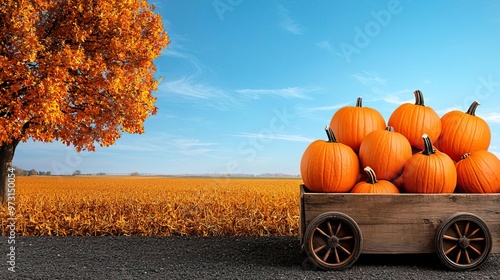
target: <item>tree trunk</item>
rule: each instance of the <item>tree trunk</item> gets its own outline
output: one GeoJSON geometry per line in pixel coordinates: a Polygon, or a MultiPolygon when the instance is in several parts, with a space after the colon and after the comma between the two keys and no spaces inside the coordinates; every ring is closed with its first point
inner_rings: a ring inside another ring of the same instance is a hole
{"type": "Polygon", "coordinates": [[[0,201],[2,204],[7,203],[8,197],[8,179],[10,173],[14,173],[12,169],[13,168],[12,163],[16,147],[19,142],[18,140],[14,140],[11,144],[3,144],[0,148],[0,201]]]}

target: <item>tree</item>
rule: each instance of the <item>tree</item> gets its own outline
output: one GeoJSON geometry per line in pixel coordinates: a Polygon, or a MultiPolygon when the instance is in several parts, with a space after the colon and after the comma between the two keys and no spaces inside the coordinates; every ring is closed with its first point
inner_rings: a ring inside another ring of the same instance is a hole
{"type": "Polygon", "coordinates": [[[79,170],[75,170],[72,175],[75,176],[81,175],[81,171],[79,170]]]}
{"type": "Polygon", "coordinates": [[[124,133],[144,133],[143,124],[146,118],[156,113],[155,98],[152,93],[157,89],[158,81],[154,76],[156,69],[153,62],[170,42],[163,26],[161,16],[155,13],[155,7],[148,4],[146,0],[35,0],[29,1],[10,0],[0,3],[0,198],[6,200],[7,177],[18,143],[29,139],[45,142],[60,141],[68,146],[73,145],[77,151],[87,150],[95,151],[95,144],[110,146],[124,133]]]}
{"type": "Polygon", "coordinates": [[[38,174],[38,173],[35,169],[31,169],[29,172],[29,176],[39,175],[38,174]]]}
{"type": "Polygon", "coordinates": [[[15,176],[22,176],[23,174],[23,169],[15,166],[12,168],[14,168],[14,172],[15,176]]]}

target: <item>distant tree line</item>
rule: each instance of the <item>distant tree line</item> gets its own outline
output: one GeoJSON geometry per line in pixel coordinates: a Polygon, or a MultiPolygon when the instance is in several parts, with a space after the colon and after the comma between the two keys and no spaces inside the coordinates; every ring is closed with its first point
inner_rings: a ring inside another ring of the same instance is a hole
{"type": "MultiPolygon", "coordinates": [[[[36,171],[35,169],[27,170],[14,166],[15,171],[14,172],[16,176],[36,176],[34,175],[50,176],[52,175],[51,171],[36,171]]],[[[74,176],[84,175],[89,176],[97,175],[98,176],[104,176],[108,174],[104,172],[95,173],[91,173],[85,174],[80,171],[82,170],[76,170],[71,174],[74,176]]],[[[140,172],[133,172],[129,175],[134,176],[140,176],[140,172]]]]}
{"type": "Polygon", "coordinates": [[[21,168],[14,166],[14,172],[16,176],[27,176],[42,175],[49,176],[51,175],[51,171],[37,171],[34,169],[29,170],[25,170],[21,168]]]}

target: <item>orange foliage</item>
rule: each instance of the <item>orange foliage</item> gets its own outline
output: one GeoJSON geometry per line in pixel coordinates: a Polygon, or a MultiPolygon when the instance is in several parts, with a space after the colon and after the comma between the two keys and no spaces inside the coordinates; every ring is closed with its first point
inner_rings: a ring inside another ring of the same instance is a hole
{"type": "Polygon", "coordinates": [[[94,142],[106,147],[113,144],[122,132],[133,133],[143,133],[143,121],[156,111],[152,91],[156,90],[158,81],[154,79],[155,66],[153,61],[169,43],[168,37],[163,27],[161,18],[145,0],[74,0],[70,1],[50,0],[4,1],[0,6],[0,146],[18,141],[25,141],[30,138],[44,142],[59,140],[80,150],[85,149],[94,150],[94,142]]]}

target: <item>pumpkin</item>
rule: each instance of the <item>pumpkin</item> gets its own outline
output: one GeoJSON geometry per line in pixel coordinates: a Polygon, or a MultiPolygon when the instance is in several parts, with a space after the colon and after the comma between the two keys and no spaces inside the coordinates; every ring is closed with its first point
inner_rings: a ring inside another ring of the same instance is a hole
{"type": "Polygon", "coordinates": [[[401,133],[409,140],[410,144],[420,150],[424,150],[424,145],[421,138],[422,134],[427,134],[432,139],[437,140],[441,132],[441,120],[436,112],[431,108],[424,105],[424,100],[422,92],[419,90],[414,91],[415,99],[415,104],[406,103],[399,106],[391,115],[388,122],[388,125],[394,127],[394,130],[401,133]]]}
{"type": "Polygon", "coordinates": [[[421,152],[413,155],[406,163],[404,167],[403,176],[404,188],[406,192],[417,193],[453,193],[457,183],[457,173],[454,162],[449,156],[442,152],[433,149],[432,142],[428,135],[425,134],[422,136],[424,144],[424,150],[421,152]]]}
{"type": "Polygon", "coordinates": [[[405,163],[412,155],[412,148],[408,140],[401,134],[394,131],[393,127],[389,126],[384,130],[376,130],[367,135],[363,140],[360,146],[359,155],[360,161],[362,166],[369,166],[376,170],[379,179],[390,180],[396,179],[402,173],[405,163]]]}
{"type": "Polygon", "coordinates": [[[328,141],[321,140],[317,140],[311,143],[306,149],[301,159],[300,168],[302,179],[307,188],[314,192],[349,192],[355,184],[357,180],[359,172],[359,159],[352,149],[348,146],[337,141],[331,128],[327,126],[325,129],[328,136],[328,141]]]}
{"type": "Polygon", "coordinates": [[[460,191],[470,193],[496,193],[500,192],[500,160],[491,152],[484,150],[481,150],[465,154],[456,166],[457,172],[457,187],[460,191]]]}
{"type": "Polygon", "coordinates": [[[330,126],[336,135],[339,142],[348,145],[356,152],[358,152],[362,141],[366,135],[375,130],[383,130],[386,126],[383,116],[375,109],[367,107],[362,107],[362,98],[358,96],[356,106],[347,106],[339,109],[332,117],[330,122],[330,126]]]}
{"type": "Polygon", "coordinates": [[[400,192],[404,191],[404,187],[403,174],[400,175],[400,176],[395,179],[391,181],[400,191],[400,192]]]}
{"type": "Polygon", "coordinates": [[[491,133],[488,124],[481,118],[475,115],[476,108],[480,104],[476,101],[474,101],[465,113],[457,110],[451,111],[442,116],[441,120],[442,126],[442,130],[439,138],[436,142],[436,147],[440,150],[448,154],[454,161],[459,161],[464,154],[481,150],[487,150],[489,147],[491,139],[491,133]]]}
{"type": "Polygon", "coordinates": [[[398,189],[395,185],[390,182],[386,180],[377,180],[376,175],[373,169],[368,166],[364,168],[364,170],[368,176],[368,180],[365,182],[360,182],[355,185],[351,191],[353,193],[399,193],[398,189]]]}

